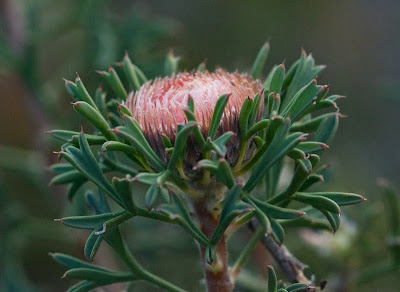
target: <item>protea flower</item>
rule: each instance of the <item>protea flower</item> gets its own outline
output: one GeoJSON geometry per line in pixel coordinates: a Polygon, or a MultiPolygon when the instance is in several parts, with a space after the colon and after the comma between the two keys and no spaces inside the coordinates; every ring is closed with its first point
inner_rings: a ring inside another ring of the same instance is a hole
{"type": "MultiPolygon", "coordinates": [[[[126,55],[121,65],[126,79],[121,80],[115,69],[100,73],[111,90],[109,94],[98,88],[93,99],[79,77],[74,82],[66,81],[66,88],[74,99],[73,108],[96,129],[90,134],[59,130],[49,131],[51,135],[65,142],[58,154],[68,162],[52,166],[57,175],[52,180],[53,184],[70,184],[68,195],[71,200],[88,180],[99,189],[98,197],[90,192],[85,193],[87,204],[96,212],[94,216],[69,217],[58,220],[69,226],[94,230],[86,242],[84,251],[87,258],[93,259],[103,238],[129,267],[129,272],[119,273],[94,266],[61,254],[53,255],[58,261],[70,268],[64,276],[83,280],[76,285],[77,290],[87,290],[117,282],[144,280],[170,291],[184,291],[169,282],[154,275],[140,266],[130,252],[117,227],[133,217],[140,216],[182,226],[200,246],[208,291],[232,291],[239,271],[260,239],[286,274],[290,283],[303,282],[290,289],[309,289],[311,283],[302,273],[303,266],[283,246],[285,226],[337,230],[340,223],[340,206],[362,202],[364,198],[355,194],[332,192],[308,192],[310,186],[323,180],[324,166],[317,168],[322,152],[336,131],[340,115],[336,103],[338,95],[327,96],[328,87],[317,85],[316,76],[324,67],[314,65],[314,59],[303,52],[300,59],[286,72],[283,64],[275,66],[264,81],[260,81],[269,48],[266,44],[260,51],[253,66],[252,75],[225,72],[221,68],[210,74],[201,64],[196,72],[177,73],[178,59],[169,53],[165,65],[166,77],[159,77],[149,81],[140,69],[126,55]],[[232,266],[228,266],[226,238],[247,222],[254,235],[232,266]],[[141,194],[132,194],[131,185],[132,180],[149,186],[145,196],[145,207],[138,206],[136,198],[141,194]],[[295,163],[289,163],[294,175],[282,186],[278,186],[284,165],[290,158],[295,163]],[[287,208],[293,200],[305,204],[304,208],[287,208]],[[90,148],[100,144],[102,151],[97,157],[90,148]],[[317,113],[320,109],[333,109],[335,112],[317,113]],[[107,175],[110,171],[115,175],[110,183],[107,175]],[[104,194],[115,203],[111,208],[104,194]],[[308,133],[312,133],[311,139],[305,140],[308,133]]],[[[271,279],[269,286],[273,292],[276,286],[271,279]]],[[[270,267],[271,278],[275,275],[270,267]]]]}
{"type": "MultiPolygon", "coordinates": [[[[212,73],[206,71],[204,72],[180,73],[171,77],[157,78],[153,81],[148,81],[137,91],[129,96],[126,102],[127,107],[140,125],[144,135],[153,149],[164,162],[168,161],[168,156],[164,149],[161,137],[165,136],[174,142],[178,125],[187,124],[187,118],[185,112],[189,97],[192,98],[195,110],[194,116],[203,137],[207,138],[215,106],[219,97],[226,96],[227,102],[216,135],[218,137],[225,133],[231,132],[232,136],[228,146],[226,159],[232,165],[238,159],[239,141],[239,126],[238,122],[241,106],[246,98],[253,98],[259,93],[263,102],[262,87],[260,80],[254,80],[246,74],[228,73],[220,69],[212,73]]],[[[185,159],[185,171],[190,172],[201,157],[201,149],[194,139],[188,139],[187,152],[185,159]]],[[[264,105],[262,101],[260,108],[264,105]]]]}

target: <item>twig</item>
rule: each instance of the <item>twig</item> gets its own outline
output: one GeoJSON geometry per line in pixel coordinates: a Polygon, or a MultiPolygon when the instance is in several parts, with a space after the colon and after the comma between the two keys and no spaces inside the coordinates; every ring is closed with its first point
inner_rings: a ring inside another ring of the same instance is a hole
{"type": "MultiPolygon", "coordinates": [[[[261,240],[262,244],[264,245],[274,258],[284,272],[291,283],[303,283],[311,285],[314,284],[304,275],[303,271],[307,266],[292,255],[287,248],[283,245],[279,246],[271,236],[265,235],[261,240]]],[[[249,222],[248,226],[253,232],[257,230],[258,222],[254,219],[249,222]]]]}

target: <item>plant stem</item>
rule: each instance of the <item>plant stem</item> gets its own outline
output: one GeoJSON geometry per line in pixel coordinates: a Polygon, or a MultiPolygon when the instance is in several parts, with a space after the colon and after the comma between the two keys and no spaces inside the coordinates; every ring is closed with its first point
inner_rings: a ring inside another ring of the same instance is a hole
{"type": "MultiPolygon", "coordinates": [[[[261,240],[262,243],[268,250],[285,273],[291,283],[299,283],[312,284],[312,282],[304,275],[303,270],[306,266],[291,254],[287,248],[282,244],[280,247],[269,234],[263,236],[261,240]]],[[[255,220],[251,220],[248,226],[250,230],[255,231],[258,225],[255,220]]]]}
{"type": "Polygon", "coordinates": [[[123,250],[117,249],[113,249],[116,251],[123,261],[137,278],[145,280],[154,284],[169,291],[176,292],[184,292],[186,291],[165,280],[159,277],[144,269],[136,260],[126,245],[125,241],[123,241],[123,250]]]}
{"type": "Polygon", "coordinates": [[[231,274],[234,280],[235,279],[236,279],[239,273],[241,268],[243,265],[247,260],[256,246],[260,241],[260,239],[264,236],[265,232],[265,229],[260,225],[249,242],[247,244],[243,250],[240,254],[233,266],[231,270],[231,274]]]}
{"type": "MultiPolygon", "coordinates": [[[[204,246],[200,246],[200,250],[202,257],[203,270],[205,275],[207,290],[209,292],[230,292],[233,290],[234,284],[230,276],[228,268],[228,262],[227,260],[228,256],[226,242],[226,237],[224,234],[215,246],[216,256],[213,264],[206,263],[206,249],[204,246]]],[[[209,238],[211,238],[218,223],[218,216],[212,213],[213,207],[220,197],[224,189],[220,187],[210,186],[206,186],[208,187],[204,190],[205,194],[201,200],[195,201],[193,203],[196,215],[200,224],[201,231],[209,238]]]]}

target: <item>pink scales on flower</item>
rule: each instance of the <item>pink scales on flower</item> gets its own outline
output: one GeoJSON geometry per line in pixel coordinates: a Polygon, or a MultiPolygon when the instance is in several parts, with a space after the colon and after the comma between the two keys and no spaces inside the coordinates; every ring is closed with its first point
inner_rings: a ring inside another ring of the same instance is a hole
{"type": "Polygon", "coordinates": [[[167,136],[173,141],[175,136],[177,125],[187,122],[183,109],[186,107],[189,95],[193,98],[195,106],[195,116],[203,134],[207,134],[216,102],[221,95],[231,94],[220,125],[220,129],[223,132],[229,131],[238,132],[238,127],[237,122],[239,115],[241,106],[246,97],[253,97],[262,90],[262,85],[258,80],[254,81],[251,77],[237,73],[228,73],[220,69],[213,73],[207,72],[202,73],[198,72],[193,73],[185,72],[172,77],[158,78],[145,84],[135,93],[130,95],[126,103],[131,112],[142,128],[143,132],[150,141],[159,144],[162,133],[167,136]]]}

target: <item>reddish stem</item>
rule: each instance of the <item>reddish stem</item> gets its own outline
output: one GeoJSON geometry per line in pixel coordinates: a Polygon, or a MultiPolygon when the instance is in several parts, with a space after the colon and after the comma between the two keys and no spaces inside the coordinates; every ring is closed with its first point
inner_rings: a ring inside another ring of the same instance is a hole
{"type": "MultiPolygon", "coordinates": [[[[200,248],[202,257],[202,265],[205,276],[207,289],[208,292],[232,292],[234,285],[230,277],[228,267],[228,256],[225,236],[223,236],[216,246],[216,260],[218,260],[217,267],[211,266],[205,262],[205,249],[202,245],[200,248]]],[[[194,202],[194,207],[203,233],[210,239],[218,223],[218,218],[214,218],[213,214],[211,214],[208,205],[207,197],[202,200],[194,202]]]]}

